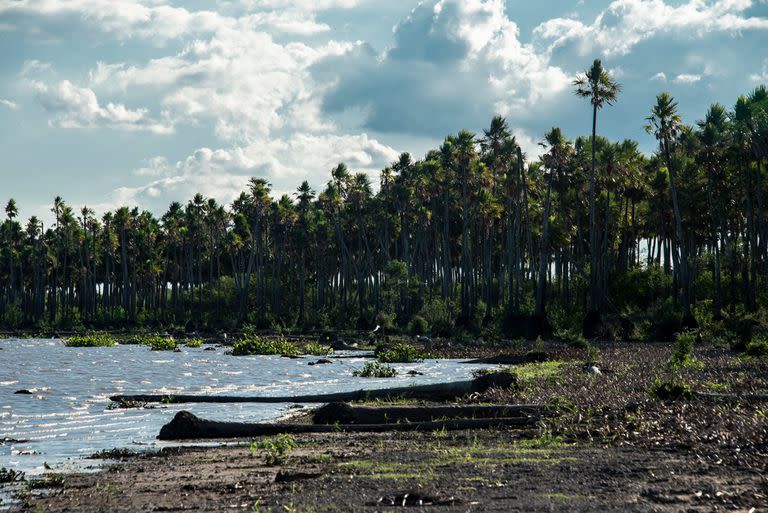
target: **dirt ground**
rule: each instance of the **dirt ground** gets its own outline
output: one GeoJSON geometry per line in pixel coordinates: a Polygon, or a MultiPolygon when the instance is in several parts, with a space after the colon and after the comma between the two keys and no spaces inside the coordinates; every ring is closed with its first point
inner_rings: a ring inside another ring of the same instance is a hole
{"type": "MultiPolygon", "coordinates": [[[[556,407],[559,414],[525,430],[498,430],[378,434],[340,433],[295,436],[297,447],[289,451],[277,465],[266,465],[266,452],[243,442],[241,446],[210,449],[176,449],[148,455],[125,454],[102,472],[49,478],[50,489],[28,491],[17,509],[30,512],[227,511],[269,512],[392,511],[420,505],[442,512],[519,511],[636,511],[681,512],[727,511],[756,512],[768,510],[768,411],[764,402],[740,399],[728,401],[693,399],[663,401],[649,397],[648,390],[656,379],[668,379],[669,346],[655,345],[602,347],[598,358],[599,374],[584,369],[585,351],[561,347],[547,347],[553,361],[513,367],[518,377],[517,387],[507,390],[493,390],[464,400],[479,403],[533,403],[556,407]]],[[[707,347],[696,350],[697,363],[679,372],[677,378],[685,380],[696,391],[742,395],[768,392],[768,361],[745,360],[725,349],[707,347]]]]}
{"type": "Polygon", "coordinates": [[[297,437],[299,445],[280,466],[265,466],[262,455],[246,446],[200,450],[171,450],[154,456],[129,458],[101,473],[67,476],[63,488],[50,491],[50,495],[40,498],[31,497],[21,510],[58,512],[199,511],[325,512],[390,511],[421,501],[433,509],[446,512],[579,511],[656,511],[660,512],[763,511],[768,505],[768,485],[760,472],[718,465],[695,457],[691,452],[563,443],[543,437],[528,438],[512,431],[484,431],[475,433],[357,434],[310,435],[297,437]]]}

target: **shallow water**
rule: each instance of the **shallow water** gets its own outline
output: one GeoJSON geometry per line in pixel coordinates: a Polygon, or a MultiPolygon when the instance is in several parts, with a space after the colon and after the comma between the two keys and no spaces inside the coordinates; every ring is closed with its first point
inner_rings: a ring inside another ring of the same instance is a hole
{"type": "Polygon", "coordinates": [[[354,358],[334,359],[332,364],[310,366],[306,364],[319,358],[311,356],[295,359],[267,356],[237,357],[225,354],[225,349],[217,347],[215,351],[182,347],[181,352],[153,352],[143,346],[118,346],[102,348],[66,348],[61,340],[34,339],[18,340],[0,340],[0,466],[24,471],[31,474],[41,473],[45,462],[58,470],[83,467],[82,457],[101,450],[126,447],[138,450],[154,449],[170,445],[155,439],[161,427],[182,408],[207,419],[251,422],[277,418],[290,412],[293,404],[201,404],[161,405],[154,409],[110,409],[109,396],[122,393],[253,395],[293,395],[424,384],[465,379],[475,370],[489,366],[460,364],[458,360],[429,360],[419,363],[393,365],[401,372],[398,377],[385,379],[355,378],[351,371],[361,367],[367,359],[364,353],[351,353],[354,358]],[[410,370],[418,370],[425,375],[413,377],[404,374],[410,370]],[[29,389],[33,395],[13,394],[20,389],[29,389]],[[2,439],[29,440],[25,442],[3,442],[2,439]]]}

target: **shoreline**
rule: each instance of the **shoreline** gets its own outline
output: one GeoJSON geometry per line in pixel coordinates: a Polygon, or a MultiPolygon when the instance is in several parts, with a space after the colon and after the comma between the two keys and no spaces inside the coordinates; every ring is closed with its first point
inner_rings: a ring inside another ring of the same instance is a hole
{"type": "MultiPolygon", "coordinates": [[[[440,502],[441,511],[710,511],[715,510],[759,511],[768,506],[768,487],[762,475],[768,471],[768,424],[763,403],[740,399],[726,402],[696,399],[659,400],[649,397],[648,391],[670,354],[667,345],[600,346],[599,374],[588,373],[583,366],[584,351],[547,343],[550,361],[512,366],[519,382],[510,390],[493,389],[477,396],[464,398],[460,404],[539,404],[559,407],[559,416],[539,422],[533,429],[498,429],[448,432],[382,433],[334,433],[294,435],[297,446],[278,466],[267,465],[263,451],[249,449],[250,440],[228,441],[236,445],[228,447],[163,449],[153,454],[130,455],[94,474],[69,474],[43,498],[28,494],[14,511],[218,511],[225,508],[235,511],[380,511],[386,501],[402,499],[404,494],[440,502]]],[[[681,376],[695,385],[695,391],[726,390],[740,397],[768,390],[768,361],[741,358],[727,349],[701,345],[694,354],[699,364],[684,369],[681,376]]],[[[291,422],[307,416],[308,407],[291,414],[291,422]]]]}

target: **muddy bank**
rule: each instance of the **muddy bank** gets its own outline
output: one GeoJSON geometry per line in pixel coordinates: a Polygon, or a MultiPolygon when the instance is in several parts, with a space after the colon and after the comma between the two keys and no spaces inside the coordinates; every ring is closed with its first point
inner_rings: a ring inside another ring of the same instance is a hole
{"type": "MultiPolygon", "coordinates": [[[[587,352],[565,348],[550,350],[547,361],[511,367],[517,378],[515,387],[495,388],[463,399],[464,404],[534,404],[557,409],[559,415],[540,419],[527,430],[434,431],[411,433],[324,433],[292,435],[298,447],[288,451],[280,465],[268,466],[269,450],[246,446],[205,450],[171,450],[155,456],[126,458],[100,474],[66,476],[62,485],[45,498],[27,497],[22,511],[318,511],[393,511],[388,504],[412,501],[439,504],[440,511],[752,511],[768,509],[768,419],[765,404],[747,400],[717,401],[692,399],[663,401],[649,397],[649,389],[658,378],[666,378],[669,348],[662,345],[603,346],[593,363],[599,373],[586,366],[587,352]]],[[[704,347],[696,349],[697,364],[678,372],[693,391],[739,395],[764,393],[768,388],[768,361],[743,359],[725,349],[704,347]]]]}
{"type": "Polygon", "coordinates": [[[245,447],[204,450],[169,450],[158,456],[130,458],[99,474],[67,476],[63,486],[44,499],[29,498],[20,510],[60,512],[197,511],[391,511],[387,505],[407,498],[440,501],[440,511],[453,512],[480,511],[701,511],[728,510],[747,511],[767,507],[765,482],[759,473],[703,462],[690,452],[608,447],[592,444],[569,445],[546,437],[530,438],[512,431],[483,431],[452,434],[434,433],[382,434],[320,434],[296,436],[298,447],[288,454],[281,465],[267,466],[262,452],[245,447]]]}

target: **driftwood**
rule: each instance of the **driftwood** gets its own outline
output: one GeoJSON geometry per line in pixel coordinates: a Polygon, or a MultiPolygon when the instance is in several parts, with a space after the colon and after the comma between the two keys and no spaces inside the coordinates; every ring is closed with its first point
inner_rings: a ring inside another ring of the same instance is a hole
{"type": "Polygon", "coordinates": [[[429,431],[440,430],[482,429],[508,427],[524,427],[534,422],[535,418],[525,417],[477,419],[460,419],[420,422],[373,424],[344,424],[326,425],[304,424],[261,424],[220,422],[201,419],[186,411],[177,412],[173,420],[161,428],[158,439],[163,440],[242,438],[284,434],[347,432],[429,431]]]}
{"type": "Polygon", "coordinates": [[[768,401],[768,394],[728,394],[716,393],[694,392],[694,396],[699,399],[709,400],[730,401],[744,400],[746,401],[757,402],[768,401]]]}
{"type": "Polygon", "coordinates": [[[543,362],[548,360],[548,355],[543,351],[529,351],[528,353],[521,355],[501,355],[490,357],[476,359],[460,362],[466,364],[487,364],[510,365],[514,365],[543,362]]]}
{"type": "Polygon", "coordinates": [[[174,404],[187,403],[321,403],[395,399],[399,398],[438,401],[452,400],[473,393],[481,393],[493,387],[508,388],[516,382],[513,374],[500,372],[482,375],[472,380],[437,384],[370,390],[314,395],[271,397],[192,395],[118,395],[110,397],[112,401],[121,404],[162,403],[174,404]]]}
{"type": "Polygon", "coordinates": [[[497,405],[489,406],[467,405],[431,406],[405,406],[383,407],[354,406],[341,402],[333,402],[319,408],[312,414],[312,419],[315,424],[374,424],[404,422],[421,422],[445,419],[456,419],[460,418],[469,419],[492,418],[532,417],[539,417],[544,413],[544,409],[535,405],[497,405]]]}

